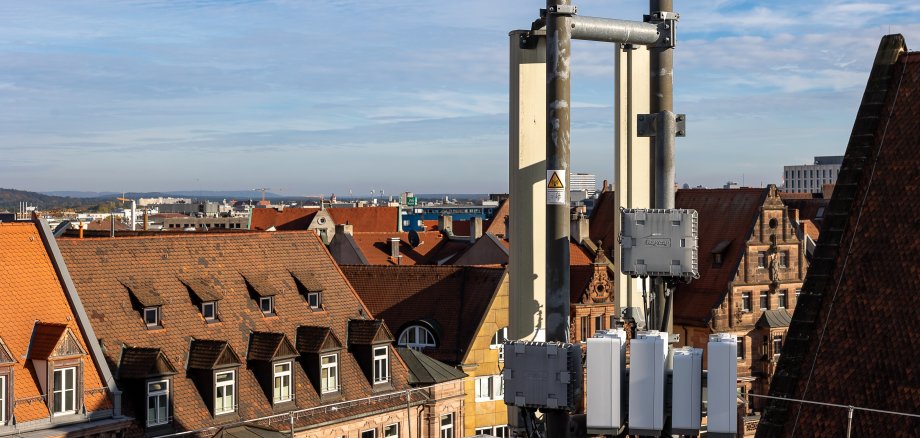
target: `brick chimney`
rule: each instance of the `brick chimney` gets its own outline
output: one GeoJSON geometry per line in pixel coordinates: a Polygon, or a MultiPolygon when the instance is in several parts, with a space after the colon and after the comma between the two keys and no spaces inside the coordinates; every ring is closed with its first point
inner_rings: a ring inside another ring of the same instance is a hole
{"type": "Polygon", "coordinates": [[[439,231],[448,235],[453,235],[452,226],[452,216],[448,215],[441,215],[438,220],[438,231],[439,231]]]}
{"type": "Polygon", "coordinates": [[[337,224],[335,227],[335,233],[337,234],[341,233],[345,235],[353,235],[353,225],[347,224],[337,224]]]}
{"type": "Polygon", "coordinates": [[[469,238],[472,243],[482,236],[483,232],[483,222],[481,217],[474,217],[470,219],[470,234],[469,238]]]}
{"type": "Polygon", "coordinates": [[[400,237],[392,237],[388,239],[390,244],[391,257],[398,262],[400,255],[400,237]]]}
{"type": "Polygon", "coordinates": [[[589,222],[587,216],[582,211],[578,210],[571,215],[570,234],[573,241],[579,244],[585,239],[589,239],[589,222]]]}

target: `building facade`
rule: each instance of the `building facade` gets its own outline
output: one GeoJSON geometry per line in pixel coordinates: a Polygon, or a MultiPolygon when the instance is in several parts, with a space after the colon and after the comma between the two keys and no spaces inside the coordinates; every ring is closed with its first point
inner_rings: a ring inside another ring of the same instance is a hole
{"type": "Polygon", "coordinates": [[[588,197],[593,197],[597,191],[597,180],[596,175],[585,173],[571,173],[570,177],[570,191],[586,191],[588,197]]]}
{"type": "Polygon", "coordinates": [[[843,156],[819,156],[814,158],[814,163],[809,165],[798,165],[784,166],[783,182],[784,181],[783,191],[791,193],[822,193],[823,187],[827,184],[835,184],[839,172],[841,167],[843,156]]]}

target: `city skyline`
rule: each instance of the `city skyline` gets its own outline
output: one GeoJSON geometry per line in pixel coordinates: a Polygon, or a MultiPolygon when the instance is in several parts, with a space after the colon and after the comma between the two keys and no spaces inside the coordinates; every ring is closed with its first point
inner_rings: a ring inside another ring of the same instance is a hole
{"type": "MultiPolygon", "coordinates": [[[[8,2],[0,8],[0,186],[36,191],[64,190],[119,191],[233,190],[267,186],[283,195],[364,192],[368,190],[483,193],[507,191],[508,31],[528,27],[543,3],[535,1],[441,3],[336,1],[321,3],[201,0],[178,2],[140,0],[128,2],[8,2]]],[[[727,179],[753,186],[781,182],[783,165],[810,163],[814,155],[842,155],[880,35],[901,32],[909,42],[920,36],[920,5],[909,2],[772,2],[675,2],[681,18],[675,61],[675,111],[688,114],[688,135],[677,142],[677,181],[719,188],[727,179]]],[[[605,44],[577,42],[573,50],[573,170],[613,180],[613,56],[605,44]]],[[[639,20],[648,7],[646,2],[609,2],[576,1],[582,15],[639,20]]]]}

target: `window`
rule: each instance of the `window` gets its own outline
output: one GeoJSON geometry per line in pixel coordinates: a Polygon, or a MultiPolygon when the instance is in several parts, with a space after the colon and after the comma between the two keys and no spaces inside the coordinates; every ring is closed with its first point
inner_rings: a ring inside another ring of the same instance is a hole
{"type": "Polygon", "coordinates": [[[780,267],[784,268],[788,267],[789,259],[789,252],[787,249],[786,251],[782,251],[780,252],[779,265],[780,267]]]}
{"type": "Polygon", "coordinates": [[[741,297],[741,310],[745,312],[750,312],[752,308],[752,303],[751,292],[742,292],[741,297]]]}
{"type": "Polygon", "coordinates": [[[169,391],[169,380],[162,380],[147,383],[147,414],[146,423],[148,427],[160,425],[168,423],[169,391]]]}
{"type": "Polygon", "coordinates": [[[737,360],[744,360],[745,356],[745,348],[744,337],[737,337],[736,339],[737,351],[737,360]]]}
{"type": "Polygon", "coordinates": [[[504,396],[504,385],[501,375],[492,375],[490,376],[485,376],[477,377],[475,381],[475,401],[479,402],[497,400],[502,400],[504,396]]]}
{"type": "Polygon", "coordinates": [[[292,398],[292,393],[291,389],[292,385],[292,374],[291,370],[292,362],[284,362],[273,365],[274,378],[273,382],[273,399],[275,403],[290,401],[292,398]]]}
{"type": "Polygon", "coordinates": [[[395,423],[385,426],[383,430],[383,438],[399,438],[399,424],[395,423]]]}
{"type": "Polygon", "coordinates": [[[145,323],[147,327],[156,327],[160,325],[159,307],[148,307],[143,309],[144,319],[145,323]]]}
{"type": "Polygon", "coordinates": [[[722,265],[723,262],[722,253],[714,253],[713,256],[713,265],[717,267],[722,265]]]}
{"type": "Polygon", "coordinates": [[[273,296],[269,296],[267,297],[262,297],[259,299],[260,309],[264,315],[274,315],[274,303],[273,296]]]}
{"type": "Polygon", "coordinates": [[[325,394],[338,391],[338,381],[337,358],[337,354],[331,354],[327,355],[321,356],[321,370],[320,377],[321,393],[325,394]]]}
{"type": "Polygon", "coordinates": [[[373,350],[374,375],[373,384],[385,383],[389,380],[388,359],[388,347],[375,347],[373,350]]]}
{"type": "Polygon", "coordinates": [[[759,298],[759,302],[760,310],[767,310],[769,305],[769,297],[767,292],[764,291],[760,293],[759,298]]]}
{"type": "Polygon", "coordinates": [[[508,427],[507,425],[502,425],[500,426],[496,426],[494,427],[492,435],[495,437],[500,438],[506,438],[510,437],[508,427]]]}
{"type": "Polygon", "coordinates": [[[788,291],[784,289],[780,293],[778,299],[778,307],[781,308],[786,308],[788,304],[788,291]]]}
{"type": "Polygon", "coordinates": [[[773,354],[778,356],[781,352],[781,350],[783,342],[783,336],[781,335],[774,335],[773,338],[773,354]]]}
{"type": "Polygon", "coordinates": [[[209,322],[216,321],[217,319],[217,314],[216,310],[217,304],[213,300],[209,302],[203,302],[201,305],[201,309],[202,315],[205,320],[209,322]]]}
{"type": "Polygon", "coordinates": [[[0,376],[0,425],[6,424],[6,398],[7,400],[6,391],[6,376],[0,376]]]}
{"type": "Polygon", "coordinates": [[[215,415],[233,412],[235,409],[234,401],[235,385],[235,371],[216,372],[215,381],[215,396],[214,411],[215,415]]]}
{"type": "Polygon", "coordinates": [[[307,295],[307,299],[309,304],[312,309],[318,309],[321,307],[320,292],[309,292],[307,295]]]}
{"type": "Polygon", "coordinates": [[[759,251],[757,254],[758,258],[757,267],[760,268],[765,268],[766,255],[766,251],[759,251]]]}
{"type": "Polygon", "coordinates": [[[588,329],[589,321],[587,316],[583,316],[581,317],[580,318],[580,328],[581,340],[585,341],[588,337],[588,329]]]}
{"type": "Polygon", "coordinates": [[[425,348],[437,346],[433,334],[426,328],[418,325],[414,325],[407,328],[401,333],[398,341],[398,345],[407,347],[419,351],[425,348]]]}
{"type": "Polygon", "coordinates": [[[377,434],[376,429],[373,429],[369,430],[361,431],[360,436],[360,438],[376,438],[377,434]]]}
{"type": "Polygon", "coordinates": [[[491,427],[485,427],[483,428],[477,428],[474,430],[474,434],[477,435],[489,435],[493,432],[491,427]]]}
{"type": "Polygon", "coordinates": [[[440,418],[440,438],[454,438],[453,421],[454,413],[443,415],[440,418]]]}
{"type": "Polygon", "coordinates": [[[595,333],[599,330],[603,330],[604,328],[604,319],[602,315],[598,315],[600,316],[595,316],[594,321],[594,327],[595,333]]]}
{"type": "Polygon", "coordinates": [[[490,343],[490,349],[498,350],[498,358],[499,362],[503,362],[504,358],[504,344],[508,339],[508,327],[503,327],[497,331],[493,336],[490,343]]]}
{"type": "Polygon", "coordinates": [[[71,414],[76,412],[76,367],[72,367],[53,370],[53,401],[52,412],[54,415],[71,414]]]}

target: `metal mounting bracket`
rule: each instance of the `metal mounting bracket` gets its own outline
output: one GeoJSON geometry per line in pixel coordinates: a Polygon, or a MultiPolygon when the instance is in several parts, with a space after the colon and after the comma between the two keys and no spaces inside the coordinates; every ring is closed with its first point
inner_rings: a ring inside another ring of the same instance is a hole
{"type": "MultiPolygon", "coordinates": [[[[657,135],[658,125],[658,118],[663,113],[659,113],[655,114],[642,114],[638,115],[637,134],[640,137],[653,137],[657,135]]],[[[664,113],[674,117],[675,133],[673,134],[677,137],[686,137],[686,114],[675,114],[667,112],[664,113]]]]}
{"type": "Polygon", "coordinates": [[[680,17],[679,13],[664,11],[660,11],[650,15],[644,15],[644,21],[657,25],[660,37],[658,41],[649,47],[663,47],[672,48],[676,47],[676,25],[680,17]]]}
{"type": "Polygon", "coordinates": [[[557,15],[572,16],[577,13],[577,7],[573,5],[555,5],[550,7],[548,11],[550,14],[557,15]]]}

